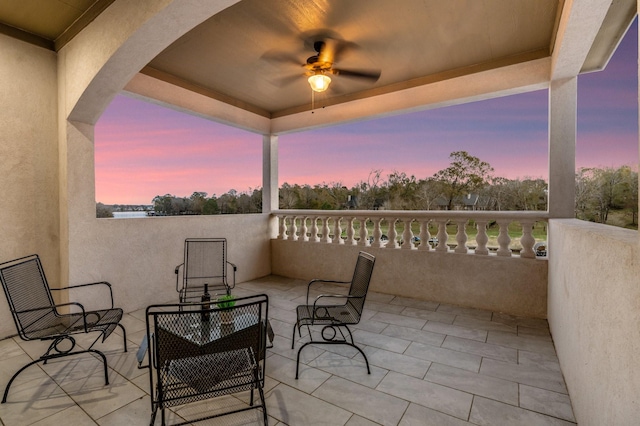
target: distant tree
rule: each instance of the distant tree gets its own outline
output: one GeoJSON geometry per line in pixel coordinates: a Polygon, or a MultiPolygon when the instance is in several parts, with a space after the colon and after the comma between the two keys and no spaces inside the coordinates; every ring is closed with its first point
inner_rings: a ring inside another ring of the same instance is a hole
{"type": "Polygon", "coordinates": [[[382,179],[382,169],[377,169],[369,172],[369,175],[366,181],[360,181],[352,190],[350,195],[357,196],[360,209],[376,209],[384,205],[388,198],[387,188],[382,179]]]}
{"type": "Polygon", "coordinates": [[[203,205],[202,213],[205,215],[209,215],[220,214],[220,209],[216,200],[215,196],[212,197],[208,199],[207,199],[203,205]]]}
{"type": "Polygon", "coordinates": [[[194,192],[190,197],[191,205],[191,209],[190,209],[193,214],[202,214],[204,205],[207,199],[207,192],[194,192]]]}
{"type": "Polygon", "coordinates": [[[417,209],[417,197],[418,183],[416,180],[415,176],[408,176],[403,172],[399,172],[394,170],[388,177],[386,185],[388,193],[388,206],[390,209],[409,210],[417,209]]]}
{"type": "Polygon", "coordinates": [[[107,206],[102,203],[98,202],[97,204],[96,202],[96,218],[109,218],[114,217],[113,214],[112,208],[109,206],[107,206]]]}
{"type": "Polygon", "coordinates": [[[415,194],[416,200],[416,208],[422,210],[433,210],[437,209],[437,201],[440,195],[439,186],[437,182],[431,176],[430,178],[422,179],[418,182],[418,187],[415,194]]]}
{"type": "Polygon", "coordinates": [[[464,196],[473,192],[477,192],[488,184],[490,178],[490,174],[493,170],[489,163],[482,161],[477,157],[471,155],[465,151],[457,151],[450,154],[449,158],[453,160],[449,167],[434,174],[434,179],[440,184],[441,194],[447,202],[447,207],[450,211],[453,207],[453,203],[456,198],[464,196]]]}

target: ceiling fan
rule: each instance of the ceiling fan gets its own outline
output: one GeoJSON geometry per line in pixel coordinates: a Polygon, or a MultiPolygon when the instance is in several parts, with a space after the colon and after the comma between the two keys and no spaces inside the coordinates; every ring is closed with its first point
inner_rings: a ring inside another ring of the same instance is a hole
{"type": "Polygon", "coordinates": [[[338,59],[340,55],[351,44],[329,37],[324,38],[313,42],[313,47],[317,54],[309,57],[303,66],[307,69],[305,74],[313,91],[320,92],[327,90],[331,81],[330,75],[336,75],[354,78],[366,79],[373,83],[378,80],[381,74],[381,70],[353,70],[334,68],[334,64],[338,59]]]}
{"type": "MultiPolygon", "coordinates": [[[[329,35],[325,32],[315,32],[303,38],[306,49],[312,48],[316,53],[308,58],[304,64],[300,64],[299,59],[290,53],[279,51],[269,51],[262,57],[271,61],[285,62],[306,68],[305,74],[313,92],[323,92],[327,90],[333,76],[338,76],[366,80],[374,84],[379,78],[382,72],[377,69],[346,69],[333,66],[344,57],[345,53],[358,47],[355,43],[349,42],[332,33],[329,35]]],[[[299,79],[299,75],[286,77],[281,80],[282,84],[287,84],[299,79]]]]}

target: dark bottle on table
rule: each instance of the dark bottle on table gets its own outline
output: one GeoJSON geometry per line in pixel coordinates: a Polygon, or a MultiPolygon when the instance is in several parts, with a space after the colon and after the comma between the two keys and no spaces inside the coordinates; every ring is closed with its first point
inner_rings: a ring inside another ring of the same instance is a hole
{"type": "Polygon", "coordinates": [[[201,297],[202,306],[202,310],[201,317],[202,321],[209,321],[210,317],[210,303],[211,297],[208,291],[208,285],[206,282],[204,285],[204,292],[201,297]]]}

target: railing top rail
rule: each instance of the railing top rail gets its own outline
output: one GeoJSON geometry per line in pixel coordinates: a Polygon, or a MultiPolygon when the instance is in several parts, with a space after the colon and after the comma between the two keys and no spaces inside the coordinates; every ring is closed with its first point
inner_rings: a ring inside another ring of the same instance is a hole
{"type": "Polygon", "coordinates": [[[364,217],[369,218],[384,217],[423,219],[462,219],[466,218],[494,220],[499,219],[526,220],[549,220],[549,215],[547,211],[486,211],[452,210],[417,210],[413,211],[401,210],[314,210],[292,209],[282,209],[272,211],[272,215],[335,217],[364,217]]]}

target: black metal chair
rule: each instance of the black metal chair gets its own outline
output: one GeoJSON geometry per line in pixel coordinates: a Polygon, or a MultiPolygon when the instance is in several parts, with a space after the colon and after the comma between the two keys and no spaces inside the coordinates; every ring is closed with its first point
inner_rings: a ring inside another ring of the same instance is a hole
{"type": "Polygon", "coordinates": [[[298,378],[300,355],[303,349],[309,344],[346,344],[358,350],[364,357],[368,373],[370,374],[369,364],[365,353],[355,343],[349,325],[358,324],[360,321],[375,261],[375,257],[368,253],[360,252],[358,256],[353,276],[350,282],[315,279],[308,284],[306,304],[297,306],[297,321],[293,328],[292,349],[294,349],[296,327],[301,338],[300,328],[307,325],[310,341],[303,344],[298,350],[296,366],[296,379],[298,378]],[[312,284],[327,283],[350,284],[348,294],[322,294],[316,297],[312,304],[309,303],[309,297],[312,284]],[[323,326],[320,334],[323,340],[314,340],[310,326],[323,326]],[[327,304],[324,299],[333,299],[344,300],[344,304],[327,304]]]}
{"type": "Polygon", "coordinates": [[[265,374],[265,353],[267,345],[268,313],[268,298],[265,294],[235,299],[235,305],[230,307],[211,307],[207,309],[200,305],[199,309],[183,309],[185,304],[150,305],[146,311],[147,337],[149,342],[148,361],[151,395],[151,426],[155,423],[157,411],[161,410],[161,424],[166,425],[165,408],[250,390],[250,404],[221,413],[216,413],[195,419],[187,419],[182,425],[243,411],[262,408],[264,424],[268,424],[267,412],[263,390],[265,374]],[[261,404],[254,404],[254,392],[257,388],[261,404]]]}
{"type": "Polygon", "coordinates": [[[199,302],[204,289],[204,284],[208,284],[209,292],[213,294],[221,292],[231,294],[231,289],[235,287],[235,274],[237,270],[237,266],[227,260],[227,243],[225,238],[190,238],[185,240],[184,253],[184,262],[175,267],[176,281],[176,289],[179,294],[179,303],[199,302]],[[231,268],[233,273],[231,282],[228,281],[227,270],[228,264],[231,268]],[[182,279],[180,279],[180,270],[182,270],[182,279]]]}
{"type": "Polygon", "coordinates": [[[119,323],[123,315],[122,309],[113,307],[113,295],[110,283],[100,282],[77,285],[61,288],[49,288],[39,256],[34,254],[0,264],[0,279],[20,338],[27,341],[32,340],[52,341],[49,348],[42,356],[24,366],[13,375],[6,386],[2,402],[6,402],[10,387],[16,377],[28,367],[41,361],[45,363],[50,359],[86,353],[95,353],[101,357],[104,365],[105,384],[108,385],[107,364],[105,355],[101,351],[92,349],[101,336],[103,341],[112,333],[117,326],[122,329],[125,353],[127,351],[126,332],[123,326],[119,323]],[[107,288],[110,296],[110,308],[90,311],[86,310],[82,304],[74,302],[56,304],[51,291],[60,291],[90,286],[103,286],[107,288]],[[99,333],[88,349],[74,351],[76,344],[74,334],[99,333]]]}

